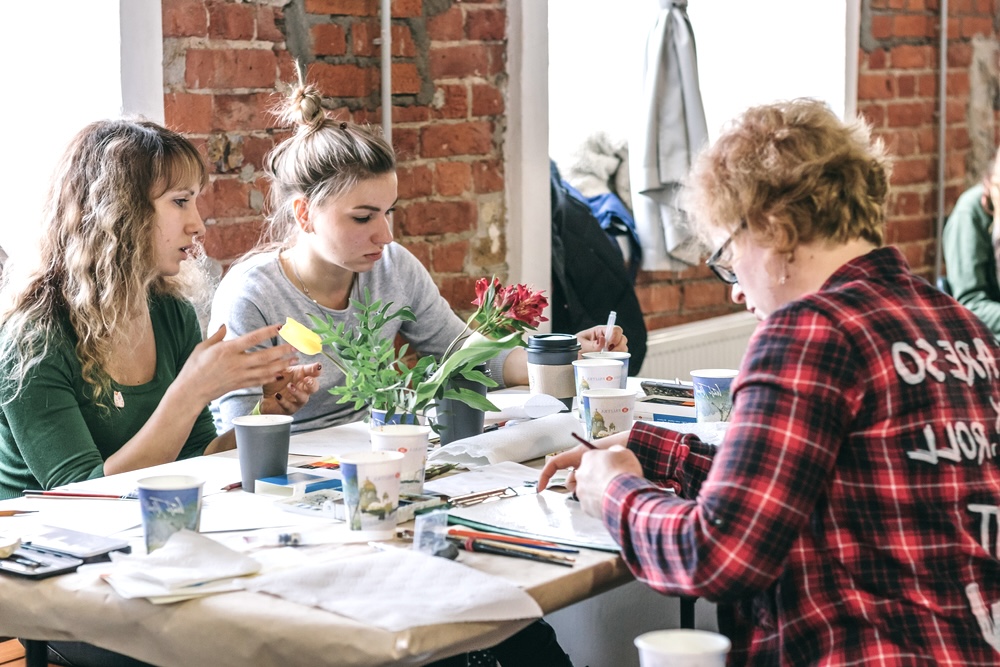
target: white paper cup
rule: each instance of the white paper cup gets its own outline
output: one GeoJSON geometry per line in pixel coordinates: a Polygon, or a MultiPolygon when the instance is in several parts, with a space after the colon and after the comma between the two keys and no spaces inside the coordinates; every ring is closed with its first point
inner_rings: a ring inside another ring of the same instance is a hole
{"type": "Polygon", "coordinates": [[[732,410],[732,404],[731,383],[737,374],[737,370],[727,369],[700,369],[691,372],[694,387],[695,401],[695,409],[698,422],[729,422],[732,410]]]}
{"type": "Polygon", "coordinates": [[[634,420],[634,411],[636,396],[635,392],[627,389],[609,388],[607,389],[590,389],[582,392],[582,402],[581,415],[588,435],[592,440],[630,430],[634,420]]]}
{"type": "Polygon", "coordinates": [[[689,629],[675,629],[647,632],[635,638],[634,643],[638,649],[641,667],[724,667],[731,643],[727,637],[718,633],[689,629]]]}
{"type": "Polygon", "coordinates": [[[620,379],[619,387],[625,390],[626,386],[629,369],[630,353],[626,352],[602,351],[604,352],[591,352],[583,353],[582,357],[585,359],[612,359],[621,361],[623,364],[623,373],[620,379]]]}
{"type": "Polygon", "coordinates": [[[154,551],[164,545],[171,535],[183,529],[199,531],[202,502],[203,481],[195,477],[183,475],[162,475],[139,479],[137,483],[144,537],[147,553],[154,551]]]}
{"type": "Polygon", "coordinates": [[[368,531],[391,536],[395,528],[399,501],[401,469],[404,454],[396,451],[347,452],[339,457],[348,525],[351,530],[368,531]]]}
{"type": "Polygon", "coordinates": [[[430,426],[398,424],[388,424],[370,429],[370,435],[373,451],[396,451],[404,454],[401,466],[400,493],[418,495],[423,492],[423,488],[429,438],[431,430],[430,426]]]}
{"type": "Polygon", "coordinates": [[[617,359],[581,359],[573,362],[577,402],[578,407],[582,406],[582,392],[589,389],[610,388],[621,388],[622,379],[625,375],[623,362],[617,359]]]}

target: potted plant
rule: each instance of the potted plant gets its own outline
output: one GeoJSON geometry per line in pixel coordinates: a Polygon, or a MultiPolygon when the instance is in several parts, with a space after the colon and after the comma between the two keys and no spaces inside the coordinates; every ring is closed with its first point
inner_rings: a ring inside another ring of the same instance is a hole
{"type": "Polygon", "coordinates": [[[383,326],[391,320],[416,321],[410,307],[393,308],[393,303],[373,299],[366,288],[363,301],[351,300],[356,310],[357,321],[353,327],[335,323],[330,315],[323,318],[310,314],[313,326],[311,330],[290,317],[279,334],[306,355],[322,353],[344,373],[346,379],[343,385],[327,389],[343,403],[353,402],[355,410],[367,406],[374,411],[384,411],[387,422],[397,415],[422,415],[432,406],[445,399],[456,400],[479,410],[498,410],[485,396],[471,389],[452,385],[451,380],[461,378],[493,388],[498,384],[477,368],[503,350],[523,344],[522,333],[545,320],[540,314],[548,302],[542,294],[531,292],[524,284],[504,288],[495,277],[490,280],[480,279],[477,283],[476,311],[469,318],[463,331],[453,340],[440,360],[430,356],[422,356],[410,367],[405,361],[409,345],[396,348],[393,340],[382,335],[383,326]]]}

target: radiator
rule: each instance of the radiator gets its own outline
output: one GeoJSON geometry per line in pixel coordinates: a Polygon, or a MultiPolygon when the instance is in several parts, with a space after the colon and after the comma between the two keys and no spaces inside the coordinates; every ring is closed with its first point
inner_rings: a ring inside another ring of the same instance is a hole
{"type": "Polygon", "coordinates": [[[747,343],[757,324],[756,318],[748,312],[727,315],[653,331],[648,335],[646,355],[639,376],[649,378],[690,380],[690,370],[706,368],[725,368],[738,369],[745,351],[747,343]]]}

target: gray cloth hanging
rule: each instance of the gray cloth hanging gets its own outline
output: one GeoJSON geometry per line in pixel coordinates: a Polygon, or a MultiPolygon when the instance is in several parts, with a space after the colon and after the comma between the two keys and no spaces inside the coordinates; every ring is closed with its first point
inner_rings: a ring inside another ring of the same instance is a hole
{"type": "Polygon", "coordinates": [[[708,133],[699,86],[695,42],[686,10],[687,0],[660,0],[661,8],[647,41],[640,109],[642,115],[629,142],[629,167],[634,218],[643,250],[642,268],[649,271],[682,270],[699,262],[704,249],[687,225],[687,218],[678,201],[681,185],[697,152],[707,143],[708,133]]]}

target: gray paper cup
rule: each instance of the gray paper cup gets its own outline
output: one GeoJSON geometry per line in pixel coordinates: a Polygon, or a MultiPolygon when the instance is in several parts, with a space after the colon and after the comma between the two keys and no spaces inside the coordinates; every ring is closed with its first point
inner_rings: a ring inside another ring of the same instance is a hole
{"type": "Polygon", "coordinates": [[[233,419],[241,474],[242,490],[254,493],[256,480],[286,474],[288,467],[291,415],[243,415],[233,419]]]}

